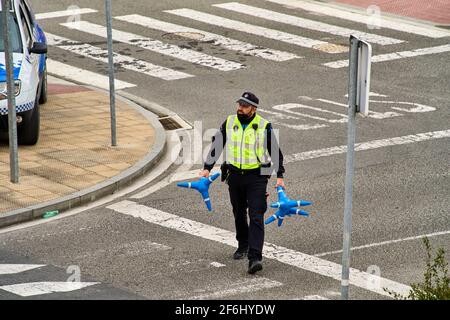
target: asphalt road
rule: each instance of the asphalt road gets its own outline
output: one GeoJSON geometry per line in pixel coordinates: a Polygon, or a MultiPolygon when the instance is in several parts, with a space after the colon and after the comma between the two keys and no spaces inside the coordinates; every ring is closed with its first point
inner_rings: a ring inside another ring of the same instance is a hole
{"type": "MultiPolygon", "coordinates": [[[[191,124],[201,121],[203,130],[218,128],[227,115],[235,112],[235,101],[243,91],[250,90],[260,98],[260,112],[278,128],[282,150],[289,160],[286,166],[286,182],[288,195],[313,201],[314,205],[308,208],[311,217],[290,217],[280,229],[274,223],[266,227],[266,241],[302,253],[340,264],[342,243],[344,200],[345,152],[305,159],[294,154],[347,145],[347,127],[344,108],[346,101],[348,68],[327,68],[324,63],[347,59],[347,52],[333,54],[184,18],[163,11],[186,8],[347,47],[348,38],[254,17],[211,6],[224,1],[177,1],[150,3],[146,1],[114,1],[113,16],[137,14],[221,35],[260,46],[291,53],[303,57],[279,62],[224,49],[213,44],[171,37],[165,32],[114,19],[113,28],[243,64],[246,68],[230,71],[220,71],[119,42],[113,43],[116,52],[189,74],[194,77],[168,81],[119,67],[116,78],[137,85],[124,91],[157,103],[175,112],[191,124]]],[[[371,91],[379,95],[371,98],[372,117],[357,119],[357,142],[368,142],[369,149],[356,152],[354,191],[352,247],[368,246],[352,250],[352,267],[362,271],[379,269],[381,277],[408,285],[422,280],[425,264],[425,249],[420,239],[393,241],[428,234],[443,233],[430,238],[434,247],[443,247],[450,258],[450,251],[449,114],[450,52],[445,52],[376,63],[372,65],[371,91]],[[420,134],[447,131],[447,137],[415,141],[420,134]]],[[[17,263],[27,257],[27,263],[43,264],[65,269],[71,265],[79,266],[83,277],[105,284],[105,296],[111,286],[111,298],[189,299],[202,297],[241,299],[299,299],[310,296],[339,299],[340,282],[329,277],[268,258],[264,259],[264,270],[255,278],[246,274],[246,262],[232,260],[233,247],[126,215],[102,206],[67,218],[28,228],[0,234],[0,250],[5,251],[1,263],[17,263]]],[[[132,200],[142,205],[225,230],[235,231],[226,185],[216,182],[211,190],[214,212],[207,212],[197,195],[172,183],[142,199],[132,200]]],[[[241,0],[246,4],[333,25],[403,40],[400,44],[384,45],[373,44],[373,56],[377,55],[447,45],[450,37],[434,38],[388,29],[371,30],[362,24],[260,1],[241,0]]],[[[62,26],[68,17],[41,20],[46,32],[106,49],[104,38],[62,26]]],[[[52,46],[48,54],[53,60],[102,74],[107,74],[107,64],[52,46]]],[[[78,1],[77,6],[100,11],[80,16],[83,21],[105,25],[102,2],[78,1]]],[[[71,1],[31,1],[39,13],[67,9],[71,1]]],[[[356,286],[350,286],[351,299],[384,299],[388,297],[356,286]]],[[[75,293],[78,298],[92,299],[87,287],[75,293]]],[[[273,177],[269,183],[270,201],[276,200],[273,177]]],[[[12,276],[15,282],[24,282],[24,273],[12,276]]],[[[178,167],[173,164],[164,176],[169,177],[178,167]]],[[[10,298],[11,294],[0,291],[0,298],[10,298]]],[[[190,170],[202,168],[200,164],[194,164],[190,170]]],[[[60,298],[71,297],[69,293],[61,293],[60,298]]]]}

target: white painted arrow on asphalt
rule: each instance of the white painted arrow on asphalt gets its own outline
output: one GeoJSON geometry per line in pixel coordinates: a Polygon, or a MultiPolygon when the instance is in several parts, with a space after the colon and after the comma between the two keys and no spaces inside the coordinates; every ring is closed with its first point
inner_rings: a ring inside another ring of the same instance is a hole
{"type": "Polygon", "coordinates": [[[45,266],[45,265],[25,264],[0,264],[0,275],[9,274],[15,274],[19,273],[38,268],[45,266]]]}
{"type": "Polygon", "coordinates": [[[97,284],[99,282],[35,282],[31,283],[27,283],[8,285],[4,286],[0,286],[0,290],[4,290],[17,295],[24,297],[54,293],[61,292],[68,292],[82,289],[83,288],[97,284]]]}

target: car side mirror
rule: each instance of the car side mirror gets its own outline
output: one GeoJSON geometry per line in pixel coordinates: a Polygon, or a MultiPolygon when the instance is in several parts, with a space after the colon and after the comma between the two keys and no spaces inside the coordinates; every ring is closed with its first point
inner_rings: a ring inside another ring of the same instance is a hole
{"type": "Polygon", "coordinates": [[[39,54],[46,54],[48,50],[47,46],[45,43],[41,42],[34,42],[32,48],[30,49],[30,53],[39,54]]]}

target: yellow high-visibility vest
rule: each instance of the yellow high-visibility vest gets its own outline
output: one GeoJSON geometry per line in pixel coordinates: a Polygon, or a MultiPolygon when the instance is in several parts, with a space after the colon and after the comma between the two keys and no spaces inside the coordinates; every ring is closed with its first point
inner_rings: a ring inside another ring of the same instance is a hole
{"type": "Polygon", "coordinates": [[[265,131],[269,122],[257,114],[244,130],[241,123],[238,119],[237,115],[232,115],[228,116],[226,124],[227,148],[227,163],[231,164],[237,168],[246,170],[251,169],[256,169],[261,167],[261,160],[265,154],[265,131]]]}

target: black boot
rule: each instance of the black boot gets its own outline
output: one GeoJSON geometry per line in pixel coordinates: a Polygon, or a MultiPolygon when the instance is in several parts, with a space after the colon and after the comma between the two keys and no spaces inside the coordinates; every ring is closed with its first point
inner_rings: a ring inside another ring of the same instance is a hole
{"type": "Polygon", "coordinates": [[[263,269],[262,262],[261,260],[250,260],[249,263],[248,273],[251,274],[253,274],[257,272],[257,271],[261,271],[263,269]]]}
{"type": "Polygon", "coordinates": [[[238,248],[234,254],[233,257],[234,260],[238,260],[242,259],[247,256],[248,250],[248,248],[238,248]]]}

